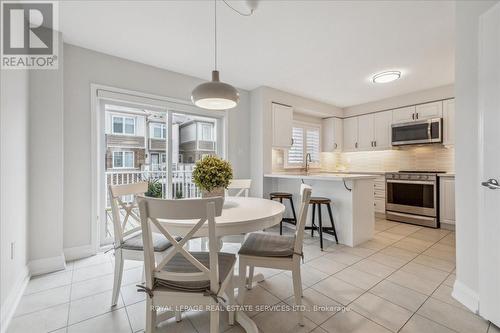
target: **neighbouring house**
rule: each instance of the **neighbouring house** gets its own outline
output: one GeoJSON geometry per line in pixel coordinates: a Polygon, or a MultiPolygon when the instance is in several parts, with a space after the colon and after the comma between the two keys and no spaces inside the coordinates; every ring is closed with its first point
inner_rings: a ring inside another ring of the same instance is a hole
{"type": "Polygon", "coordinates": [[[193,163],[207,155],[212,155],[216,154],[215,125],[213,122],[198,120],[191,120],[180,125],[179,130],[180,138],[179,153],[184,163],[193,163]]]}

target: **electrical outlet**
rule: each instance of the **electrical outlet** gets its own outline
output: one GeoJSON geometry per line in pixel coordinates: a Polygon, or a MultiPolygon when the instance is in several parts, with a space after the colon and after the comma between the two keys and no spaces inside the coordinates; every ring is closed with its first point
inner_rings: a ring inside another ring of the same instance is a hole
{"type": "Polygon", "coordinates": [[[11,242],[10,251],[10,255],[12,261],[14,258],[14,249],[15,243],[13,242],[11,242]]]}

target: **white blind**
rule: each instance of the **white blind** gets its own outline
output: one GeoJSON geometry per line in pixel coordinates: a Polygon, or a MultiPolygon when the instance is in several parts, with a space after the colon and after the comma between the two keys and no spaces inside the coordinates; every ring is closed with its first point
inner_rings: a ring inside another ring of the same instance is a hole
{"type": "Polygon", "coordinates": [[[319,163],[320,161],[320,133],[319,129],[306,129],[306,153],[309,153],[311,156],[312,163],[319,163]]]}
{"type": "Polygon", "coordinates": [[[293,165],[302,165],[304,158],[304,129],[301,127],[293,127],[292,131],[292,135],[293,143],[288,152],[288,164],[293,165]]]}
{"type": "Polygon", "coordinates": [[[287,165],[295,167],[304,165],[307,152],[311,155],[312,164],[320,164],[320,131],[319,127],[308,126],[300,124],[295,124],[292,129],[293,144],[289,149],[287,155],[287,165]]]}

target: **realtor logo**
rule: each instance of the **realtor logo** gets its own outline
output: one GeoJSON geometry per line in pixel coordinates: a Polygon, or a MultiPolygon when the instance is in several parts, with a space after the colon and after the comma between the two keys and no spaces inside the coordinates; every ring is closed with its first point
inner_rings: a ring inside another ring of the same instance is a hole
{"type": "Polygon", "coordinates": [[[57,30],[57,9],[58,3],[51,1],[28,2],[26,1],[2,1],[2,42],[1,65],[2,69],[28,69],[32,68],[41,69],[57,69],[58,65],[57,56],[57,43],[58,39],[57,30]]]}

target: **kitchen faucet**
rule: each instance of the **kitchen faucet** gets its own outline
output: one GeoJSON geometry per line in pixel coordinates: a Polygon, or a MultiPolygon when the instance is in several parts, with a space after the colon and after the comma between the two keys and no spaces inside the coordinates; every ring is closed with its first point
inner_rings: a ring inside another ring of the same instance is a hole
{"type": "Polygon", "coordinates": [[[306,154],[306,159],[305,172],[308,173],[309,171],[309,165],[310,161],[312,164],[312,161],[311,154],[309,153],[306,154]]]}

